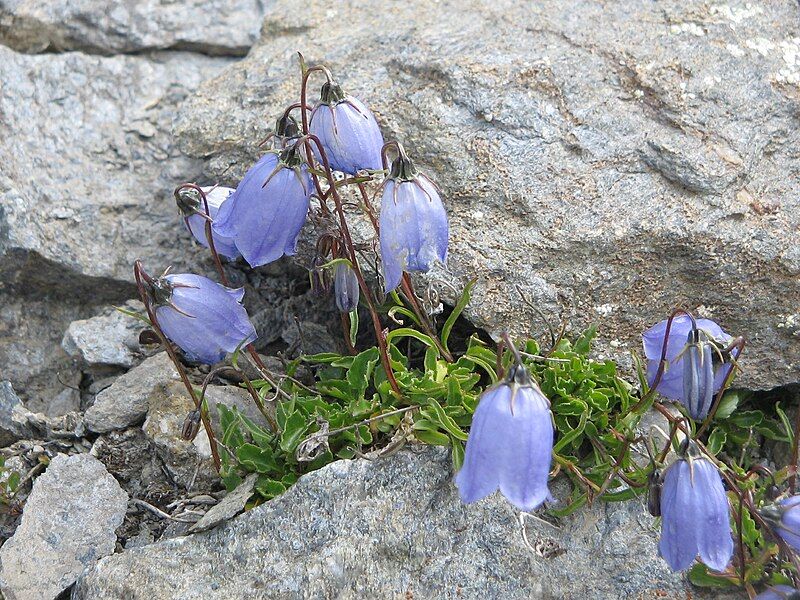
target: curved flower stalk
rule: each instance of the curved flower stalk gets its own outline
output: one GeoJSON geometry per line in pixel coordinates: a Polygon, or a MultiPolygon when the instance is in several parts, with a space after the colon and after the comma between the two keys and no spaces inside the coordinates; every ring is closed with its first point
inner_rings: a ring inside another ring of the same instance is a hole
{"type": "Polygon", "coordinates": [[[519,364],[511,369],[506,380],[484,391],[474,415],[467,443],[463,466],[454,479],[464,503],[472,503],[485,497],[499,489],[508,501],[520,510],[531,511],[550,498],[548,480],[552,456],[554,432],[549,402],[523,366],[519,364]]]}
{"type": "Polygon", "coordinates": [[[164,275],[151,283],[150,289],[158,325],[166,337],[181,348],[189,359],[208,364],[213,364],[223,359],[226,354],[256,339],[257,335],[241,303],[245,290],[227,288],[205,277],[192,274],[164,275]]]}
{"type": "Polygon", "coordinates": [[[337,308],[344,313],[349,313],[357,308],[360,294],[358,281],[354,271],[348,264],[341,262],[335,266],[334,285],[334,292],[337,308]]]}
{"type": "Polygon", "coordinates": [[[305,222],[313,189],[307,166],[294,146],[290,146],[279,154],[267,153],[247,172],[234,193],[222,206],[213,225],[214,234],[233,238],[236,247],[251,267],[255,267],[275,261],[285,255],[294,255],[298,236],[305,222]]]}
{"type": "Polygon", "coordinates": [[[796,551],[800,552],[800,495],[793,495],[774,504],[766,506],[760,510],[760,514],[769,522],[773,525],[777,534],[792,548],[796,551]]]}
{"type": "MultiPolygon", "coordinates": [[[[222,205],[226,202],[234,191],[232,188],[219,186],[198,188],[202,191],[203,198],[194,186],[185,185],[178,188],[175,193],[178,206],[184,216],[186,226],[195,239],[204,247],[209,248],[206,232],[206,225],[207,221],[205,208],[206,204],[208,208],[208,216],[213,222],[216,218],[222,205]]],[[[214,248],[219,255],[232,259],[239,257],[240,253],[236,247],[232,237],[223,236],[214,232],[212,226],[212,237],[214,248]]]]}
{"type": "MultiPolygon", "coordinates": [[[[318,137],[333,169],[353,175],[362,170],[378,170],[382,168],[381,150],[384,143],[380,129],[372,112],[360,100],[344,93],[339,85],[329,80],[322,87],[320,99],[311,112],[309,133],[318,137]]],[[[321,162],[319,151],[315,149],[315,154],[321,162]]]]}
{"type": "MultiPolygon", "coordinates": [[[[658,379],[658,375],[669,319],[662,321],[649,329],[642,335],[645,354],[648,360],[647,370],[648,382],[651,386],[658,380],[655,390],[667,398],[681,402],[688,410],[693,419],[702,420],[708,415],[714,396],[722,387],[733,365],[728,362],[723,364],[720,356],[725,356],[722,351],[733,338],[711,319],[695,319],[688,315],[682,314],[672,318],[664,358],[668,364],[658,379]]],[[[731,355],[735,360],[739,353],[739,348],[734,348],[731,355]]]]}
{"type": "Polygon", "coordinates": [[[444,263],[447,255],[449,228],[447,216],[437,188],[426,176],[418,173],[412,162],[406,155],[401,145],[397,144],[398,156],[393,163],[390,174],[382,185],[383,190],[380,217],[380,245],[386,293],[392,292],[400,283],[404,271],[428,271],[437,262],[444,263]]]}
{"type": "Polygon", "coordinates": [[[800,600],[800,591],[787,585],[777,585],[769,588],[755,597],[754,600],[800,600]]]}
{"type": "Polygon", "coordinates": [[[713,570],[724,571],[733,556],[733,543],[730,526],[728,501],[719,471],[715,465],[701,456],[697,445],[690,440],[683,443],[681,457],[666,470],[661,490],[660,507],[662,522],[659,552],[674,571],[684,570],[690,566],[698,555],[703,563],[713,570]]]}

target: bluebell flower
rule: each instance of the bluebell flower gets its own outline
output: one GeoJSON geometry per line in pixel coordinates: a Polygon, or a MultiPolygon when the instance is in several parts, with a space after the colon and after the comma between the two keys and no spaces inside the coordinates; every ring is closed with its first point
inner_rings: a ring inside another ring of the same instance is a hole
{"type": "Polygon", "coordinates": [[[293,145],[279,154],[266,153],[245,175],[230,198],[221,207],[213,225],[214,234],[233,238],[237,249],[252,267],[263,265],[274,261],[285,255],[294,255],[299,234],[306,219],[313,187],[307,166],[293,145]]]}
{"type": "MultiPolygon", "coordinates": [[[[209,247],[206,232],[205,205],[196,189],[186,186],[182,186],[175,191],[178,205],[184,215],[186,225],[193,237],[203,246],[209,247]]],[[[201,187],[208,205],[209,215],[212,221],[217,217],[220,208],[234,191],[231,187],[214,186],[216,187],[201,187]]],[[[235,245],[233,238],[220,235],[212,230],[212,235],[215,249],[219,255],[233,259],[241,255],[235,245]]]]}
{"type": "Polygon", "coordinates": [[[674,571],[684,570],[690,566],[698,555],[704,564],[717,571],[724,571],[733,555],[733,543],[729,518],[729,504],[720,474],[716,466],[708,460],[701,457],[699,450],[694,442],[687,440],[683,445],[681,457],[666,470],[661,489],[660,509],[662,518],[659,548],[660,554],[674,571]]]}
{"type": "Polygon", "coordinates": [[[760,510],[761,515],[773,525],[777,534],[790,546],[796,551],[800,553],[800,495],[795,495],[784,499],[774,504],[765,507],[760,510]]]}
{"type": "Polygon", "coordinates": [[[531,511],[550,498],[548,480],[552,458],[554,432],[549,402],[523,366],[515,366],[507,379],[484,392],[475,411],[466,447],[463,466],[454,479],[464,503],[472,503],[489,495],[499,489],[508,501],[520,510],[531,511]]]}
{"type": "MultiPolygon", "coordinates": [[[[732,365],[728,363],[722,364],[718,350],[726,346],[732,339],[714,320],[697,319],[695,329],[689,316],[680,314],[673,319],[667,343],[666,359],[667,365],[656,389],[660,394],[669,399],[678,401],[685,405],[694,419],[701,420],[707,415],[713,397],[720,389],[732,365]],[[710,356],[711,362],[703,360],[710,356]]],[[[643,333],[644,350],[647,360],[647,376],[650,386],[654,383],[660,362],[667,321],[663,320],[643,333]]],[[[738,354],[738,349],[734,349],[731,354],[735,358],[738,354]]]]}
{"type": "Polygon", "coordinates": [[[386,293],[391,292],[399,285],[404,271],[427,271],[437,262],[444,263],[447,255],[449,228],[447,216],[437,188],[425,175],[418,174],[412,162],[399,146],[399,157],[394,161],[389,177],[384,181],[380,217],[380,244],[386,293]]]}
{"type": "Polygon", "coordinates": [[[161,277],[153,282],[151,292],[158,324],[165,336],[182,349],[188,359],[208,364],[214,364],[242,345],[254,341],[257,335],[241,302],[245,290],[227,288],[205,277],[192,274],[174,274],[161,277]]]}
{"type": "Polygon", "coordinates": [[[781,585],[776,585],[769,588],[755,597],[754,600],[800,600],[800,591],[787,585],[781,585]]]}
{"type": "Polygon", "coordinates": [[[334,283],[334,292],[336,304],[340,312],[349,313],[358,307],[360,290],[358,280],[354,271],[347,263],[338,263],[335,268],[334,283]]]}
{"type": "MultiPolygon", "coordinates": [[[[382,135],[374,115],[360,100],[344,93],[338,83],[328,82],[323,85],[320,100],[312,110],[309,126],[309,133],[315,135],[319,139],[332,168],[348,174],[354,174],[361,170],[380,170],[382,166],[381,152],[384,142],[382,135]]],[[[321,161],[317,147],[313,149],[317,157],[321,161]]]]}

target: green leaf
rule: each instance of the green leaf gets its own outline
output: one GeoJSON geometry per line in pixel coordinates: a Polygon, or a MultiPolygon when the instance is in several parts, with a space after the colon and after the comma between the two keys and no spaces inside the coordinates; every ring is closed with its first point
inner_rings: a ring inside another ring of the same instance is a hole
{"type": "Polygon", "coordinates": [[[731,580],[723,576],[714,575],[710,573],[705,565],[701,563],[695,563],[691,568],[688,575],[690,582],[698,587],[717,588],[722,588],[729,587],[734,584],[731,580]]]}
{"type": "Polygon", "coordinates": [[[281,434],[280,447],[286,453],[292,455],[308,428],[308,424],[302,414],[295,412],[290,415],[286,421],[281,434]]]}
{"type": "Polygon", "coordinates": [[[255,491],[266,499],[271,499],[281,494],[286,491],[287,487],[283,482],[264,476],[260,476],[254,487],[255,491]]]}
{"type": "Polygon", "coordinates": [[[13,470],[8,477],[7,484],[8,489],[12,492],[16,492],[18,488],[20,483],[21,477],[19,473],[13,470]]]}
{"type": "Polygon", "coordinates": [[[597,326],[593,325],[586,329],[576,341],[573,347],[573,351],[579,355],[586,356],[590,352],[592,343],[597,335],[597,326]]]}
{"type": "Polygon", "coordinates": [[[366,390],[369,385],[369,381],[375,366],[379,359],[379,353],[377,348],[373,347],[357,355],[354,359],[347,373],[347,381],[350,386],[353,399],[359,400],[363,398],[366,390]]]}
{"type": "Polygon", "coordinates": [[[456,472],[460,470],[463,464],[465,452],[464,444],[458,439],[452,436],[451,436],[450,440],[452,451],[451,456],[454,472],[456,472]]]}
{"type": "Polygon", "coordinates": [[[738,412],[729,417],[729,421],[739,427],[746,428],[754,427],[757,425],[761,424],[764,419],[764,415],[762,411],[758,410],[751,411],[746,411],[738,412]]]}
{"type": "Polygon", "coordinates": [[[415,438],[421,442],[432,445],[448,446],[450,443],[450,437],[437,431],[420,430],[416,430],[416,427],[411,429],[415,429],[414,434],[415,438]]]}
{"type": "Polygon", "coordinates": [[[436,348],[436,344],[430,336],[410,328],[399,328],[391,331],[387,334],[386,339],[387,343],[392,343],[396,338],[409,337],[417,340],[430,347],[436,348]]]}
{"type": "Polygon", "coordinates": [[[254,444],[244,443],[236,451],[237,459],[240,465],[249,471],[261,473],[270,473],[278,471],[279,468],[271,450],[253,445],[254,444]]]}
{"type": "Polygon", "coordinates": [[[716,412],[714,418],[715,421],[724,420],[730,417],[739,405],[742,395],[738,390],[728,390],[723,396],[719,404],[716,412]]]}
{"type": "Polygon", "coordinates": [[[350,344],[355,348],[358,333],[359,325],[359,318],[357,306],[354,310],[349,313],[350,331],[349,330],[350,344]]]}
{"type": "Polygon", "coordinates": [[[786,414],[783,410],[779,403],[775,403],[775,409],[777,414],[783,426],[784,432],[790,446],[794,446],[794,433],[793,428],[786,414]]]}
{"type": "Polygon", "coordinates": [[[720,428],[715,428],[709,436],[707,446],[708,450],[715,456],[721,451],[725,444],[727,437],[725,431],[720,428]]]}
{"type": "Polygon", "coordinates": [[[471,292],[474,286],[477,282],[477,279],[473,279],[467,283],[456,305],[443,326],[440,338],[443,347],[449,351],[448,344],[449,337],[453,327],[470,300],[471,292]]]}
{"type": "Polygon", "coordinates": [[[462,441],[466,441],[468,437],[455,422],[445,411],[441,405],[436,400],[431,399],[428,405],[434,409],[435,413],[435,419],[429,419],[436,423],[453,437],[462,441]]]}
{"type": "Polygon", "coordinates": [[[553,447],[553,452],[558,453],[569,444],[583,434],[587,418],[586,412],[580,414],[580,420],[577,426],[569,431],[564,433],[553,447]]]}

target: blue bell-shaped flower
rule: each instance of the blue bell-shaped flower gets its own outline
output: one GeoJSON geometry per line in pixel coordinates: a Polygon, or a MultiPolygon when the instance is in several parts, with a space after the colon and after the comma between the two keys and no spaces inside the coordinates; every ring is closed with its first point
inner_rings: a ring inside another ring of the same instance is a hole
{"type": "MultiPolygon", "coordinates": [[[[314,135],[319,139],[332,168],[351,175],[355,174],[360,170],[380,170],[382,166],[381,151],[384,143],[382,135],[374,115],[360,100],[344,93],[339,85],[333,82],[326,82],[322,88],[320,100],[312,110],[309,126],[309,133],[314,135]]],[[[322,162],[316,146],[313,151],[322,162]]]]}
{"type": "Polygon", "coordinates": [[[192,274],[175,274],[164,276],[152,282],[150,292],[154,304],[157,323],[166,337],[181,348],[189,359],[208,364],[216,363],[242,345],[254,341],[257,335],[241,302],[245,290],[227,288],[205,277],[192,274]]]}
{"type": "Polygon", "coordinates": [[[717,571],[724,571],[731,559],[733,552],[733,543],[729,518],[729,505],[721,477],[716,466],[701,456],[697,446],[692,440],[686,440],[683,445],[680,458],[665,471],[661,488],[660,510],[662,519],[659,547],[660,554],[674,571],[684,570],[690,566],[698,555],[703,563],[717,571]]]}
{"type": "MultiPolygon", "coordinates": [[[[187,228],[196,240],[205,247],[209,247],[206,231],[205,207],[199,193],[193,187],[183,186],[176,191],[177,204],[184,215],[187,228]]],[[[227,187],[216,186],[201,188],[205,196],[208,206],[209,216],[213,222],[216,218],[222,205],[226,202],[234,190],[227,187]]],[[[236,247],[232,237],[223,236],[214,232],[212,226],[212,237],[215,249],[219,255],[233,259],[239,257],[240,253],[236,247]]]]}
{"type": "Polygon", "coordinates": [[[295,146],[291,145],[279,154],[267,153],[247,172],[231,197],[222,205],[213,225],[214,234],[233,238],[236,247],[251,267],[255,267],[275,261],[285,255],[294,255],[298,237],[307,216],[313,185],[306,166],[295,146]]]}
{"type": "Polygon", "coordinates": [[[548,480],[552,457],[554,432],[549,402],[523,366],[519,365],[512,368],[506,380],[490,388],[483,393],[474,414],[466,448],[463,466],[454,479],[464,503],[472,503],[485,497],[499,489],[508,501],[520,510],[531,511],[550,498],[548,480]]]}
{"type": "Polygon", "coordinates": [[[436,186],[424,175],[418,173],[412,162],[398,143],[399,156],[394,161],[389,177],[384,181],[380,217],[380,245],[386,293],[392,292],[399,284],[404,271],[427,271],[437,262],[444,263],[447,255],[449,230],[447,215],[436,186]]]}

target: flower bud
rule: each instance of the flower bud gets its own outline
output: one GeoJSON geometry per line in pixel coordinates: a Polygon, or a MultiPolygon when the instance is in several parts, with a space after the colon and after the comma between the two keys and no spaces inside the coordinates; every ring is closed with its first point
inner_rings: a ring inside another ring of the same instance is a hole
{"type": "Polygon", "coordinates": [[[660,500],[662,522],[659,549],[661,555],[674,571],[684,570],[690,566],[698,555],[704,564],[717,571],[724,571],[731,559],[733,552],[733,543],[730,526],[728,501],[719,471],[713,463],[702,457],[696,444],[687,438],[683,445],[680,458],[671,465],[664,474],[660,500]]]}
{"type": "Polygon", "coordinates": [[[263,265],[274,261],[285,255],[294,255],[299,234],[308,212],[312,190],[312,182],[306,165],[294,147],[290,146],[278,155],[271,153],[266,154],[247,172],[231,197],[221,208],[213,226],[214,233],[233,238],[237,249],[252,267],[263,265]]]}
{"type": "Polygon", "coordinates": [[[181,436],[185,441],[193,441],[197,435],[199,431],[201,423],[201,415],[199,410],[191,410],[186,416],[182,427],[181,436]]]}
{"type": "Polygon", "coordinates": [[[182,349],[189,359],[208,364],[219,362],[227,353],[232,352],[243,344],[254,341],[257,336],[244,308],[241,304],[245,290],[227,288],[205,277],[192,274],[176,274],[164,276],[152,282],[149,292],[154,305],[157,323],[166,337],[182,349]]]}
{"type": "MultiPolygon", "coordinates": [[[[206,230],[205,206],[199,192],[192,187],[179,187],[175,193],[178,206],[184,216],[187,228],[196,240],[205,247],[209,247],[206,230]]],[[[201,188],[205,196],[209,212],[208,216],[213,220],[217,217],[221,207],[229,198],[234,191],[232,188],[218,186],[201,188]]],[[[212,236],[216,253],[228,258],[237,258],[240,254],[235,245],[234,240],[230,237],[214,232],[212,227],[212,236]]]]}
{"type": "Polygon", "coordinates": [[[475,411],[466,447],[463,466],[454,479],[464,503],[472,503],[485,497],[499,489],[509,502],[522,511],[531,511],[549,498],[548,480],[551,463],[554,433],[549,402],[523,366],[512,367],[506,380],[486,390],[482,395],[475,411]]]}
{"type": "Polygon", "coordinates": [[[335,268],[334,285],[336,305],[341,312],[349,313],[356,309],[358,305],[360,292],[358,279],[354,271],[348,264],[342,263],[338,263],[335,268]]]}
{"type": "MultiPolygon", "coordinates": [[[[308,131],[319,139],[332,168],[352,175],[361,170],[380,170],[382,166],[381,152],[384,142],[380,129],[373,114],[360,100],[344,93],[339,85],[333,82],[328,82],[323,85],[320,99],[312,111],[308,131]]],[[[314,148],[315,155],[322,163],[318,149],[314,148]]]]}
{"type": "Polygon", "coordinates": [[[710,344],[705,341],[705,333],[693,328],[688,335],[688,340],[683,361],[683,401],[693,419],[699,421],[705,419],[711,407],[714,395],[714,373],[712,348],[710,344]]]}
{"type": "Polygon", "coordinates": [[[424,175],[419,174],[400,146],[399,156],[393,163],[391,173],[383,185],[380,219],[380,244],[386,292],[394,290],[400,283],[403,271],[428,271],[436,262],[445,263],[447,252],[449,226],[447,216],[436,186],[424,175]]]}

